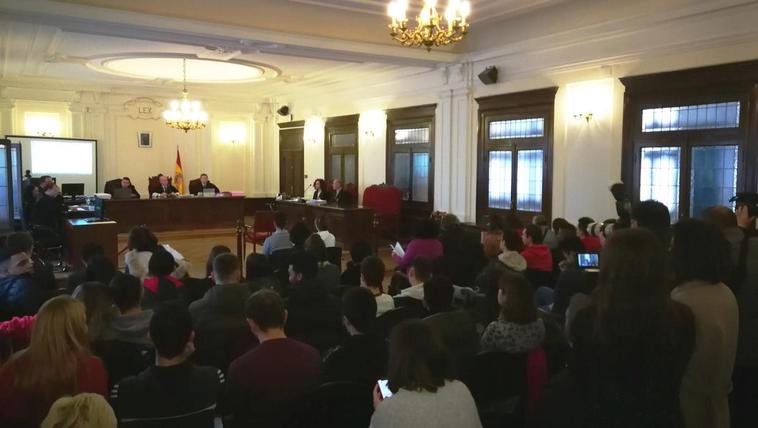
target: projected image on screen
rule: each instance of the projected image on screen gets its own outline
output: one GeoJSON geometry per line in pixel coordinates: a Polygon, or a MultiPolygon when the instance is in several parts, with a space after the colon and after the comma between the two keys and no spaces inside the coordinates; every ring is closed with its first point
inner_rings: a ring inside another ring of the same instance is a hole
{"type": "Polygon", "coordinates": [[[54,141],[56,140],[31,140],[31,171],[33,175],[50,174],[65,174],[88,175],[93,173],[92,144],[88,142],[54,141]]]}

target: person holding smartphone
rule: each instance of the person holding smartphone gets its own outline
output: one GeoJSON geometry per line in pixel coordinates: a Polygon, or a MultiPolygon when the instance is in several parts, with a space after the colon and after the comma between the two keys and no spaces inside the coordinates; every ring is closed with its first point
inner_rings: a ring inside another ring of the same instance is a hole
{"type": "Polygon", "coordinates": [[[445,356],[430,328],[420,320],[409,320],[400,324],[393,329],[390,339],[388,366],[388,379],[378,381],[373,390],[375,411],[372,417],[370,427],[375,428],[393,427],[398,428],[428,426],[439,428],[478,428],[482,426],[473,397],[467,387],[460,381],[452,380],[446,371],[445,356]]]}

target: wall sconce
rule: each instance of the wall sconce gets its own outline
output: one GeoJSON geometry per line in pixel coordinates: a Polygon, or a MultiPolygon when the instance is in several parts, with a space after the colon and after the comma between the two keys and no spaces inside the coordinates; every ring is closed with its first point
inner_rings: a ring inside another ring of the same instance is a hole
{"type": "Polygon", "coordinates": [[[566,86],[565,103],[565,113],[567,118],[573,117],[576,121],[584,120],[588,125],[591,120],[601,121],[611,113],[613,102],[613,79],[604,79],[571,83],[566,86]]]}
{"type": "Polygon", "coordinates": [[[60,135],[62,126],[60,115],[59,113],[35,112],[26,112],[24,116],[24,128],[26,135],[35,135],[43,137],[52,137],[60,135]]]}
{"type": "Polygon", "coordinates": [[[363,132],[364,136],[373,138],[375,135],[374,131],[372,130],[366,130],[363,132]]]}
{"type": "Polygon", "coordinates": [[[359,127],[365,137],[372,138],[376,136],[386,123],[386,115],[384,111],[380,110],[370,110],[365,112],[361,113],[359,120],[359,127]]]}
{"type": "Polygon", "coordinates": [[[303,135],[303,139],[304,143],[314,145],[323,142],[324,136],[324,121],[320,116],[314,116],[306,120],[304,127],[303,135]]]}
{"type": "Polygon", "coordinates": [[[245,122],[220,122],[219,127],[219,135],[221,142],[235,145],[244,143],[246,135],[245,122]]]}

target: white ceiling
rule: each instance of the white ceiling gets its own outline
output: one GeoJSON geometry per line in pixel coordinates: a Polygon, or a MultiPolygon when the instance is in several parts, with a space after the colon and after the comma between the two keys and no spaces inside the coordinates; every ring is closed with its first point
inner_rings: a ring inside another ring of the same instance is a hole
{"type": "MultiPolygon", "coordinates": [[[[168,78],[140,79],[97,72],[93,66],[107,58],[169,56],[173,57],[226,59],[258,65],[266,71],[263,81],[219,84],[192,83],[189,90],[198,96],[238,99],[247,102],[306,93],[317,87],[322,94],[380,84],[404,77],[418,75],[455,63],[500,58],[511,69],[534,70],[547,64],[553,68],[575,63],[610,64],[620,55],[639,55],[647,46],[636,41],[653,33],[657,42],[678,47],[696,37],[704,43],[727,43],[737,37],[754,39],[754,29],[734,28],[739,34],[727,34],[728,26],[712,36],[708,31],[687,31],[683,36],[673,31],[685,22],[707,30],[709,22],[734,10],[749,9],[755,0],[497,0],[472,0],[472,28],[465,41],[450,49],[408,49],[400,46],[389,38],[385,10],[388,0],[213,0],[0,0],[0,86],[8,86],[113,92],[140,91],[154,95],[175,96],[180,85],[168,78]],[[592,46],[608,41],[607,53],[592,46]]],[[[444,7],[447,0],[439,0],[440,7],[444,7]]]]}

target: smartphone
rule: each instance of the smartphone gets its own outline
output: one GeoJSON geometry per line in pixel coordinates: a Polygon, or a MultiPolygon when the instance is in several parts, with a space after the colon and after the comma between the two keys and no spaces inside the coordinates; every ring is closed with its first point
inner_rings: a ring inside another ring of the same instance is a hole
{"type": "Polygon", "coordinates": [[[393,395],[388,386],[388,380],[384,379],[381,379],[377,381],[379,388],[383,398],[388,398],[392,396],[393,395]]]}
{"type": "Polygon", "coordinates": [[[599,267],[599,255],[596,253],[577,253],[577,266],[581,269],[591,269],[599,267]]]}

